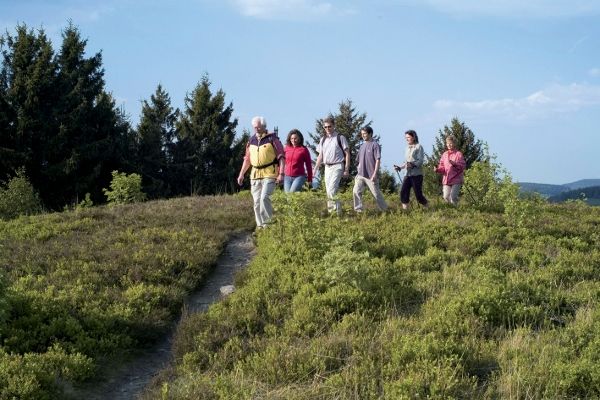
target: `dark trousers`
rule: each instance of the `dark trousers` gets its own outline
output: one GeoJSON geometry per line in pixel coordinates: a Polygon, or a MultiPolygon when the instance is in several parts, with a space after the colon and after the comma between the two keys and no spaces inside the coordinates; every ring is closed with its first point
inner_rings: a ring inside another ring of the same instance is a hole
{"type": "Polygon", "coordinates": [[[400,199],[402,204],[408,204],[410,199],[410,189],[413,188],[417,200],[421,205],[426,205],[428,202],[424,196],[422,191],[423,179],[423,175],[417,175],[415,176],[405,176],[405,177],[402,183],[400,194],[400,199]]]}

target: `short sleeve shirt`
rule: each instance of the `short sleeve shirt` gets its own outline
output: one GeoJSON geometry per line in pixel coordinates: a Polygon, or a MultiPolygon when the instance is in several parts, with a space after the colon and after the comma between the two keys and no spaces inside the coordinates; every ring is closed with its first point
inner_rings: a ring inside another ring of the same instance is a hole
{"type": "Polygon", "coordinates": [[[357,174],[363,177],[370,178],[375,171],[375,165],[377,160],[381,158],[381,152],[379,143],[374,140],[369,140],[371,141],[366,141],[361,145],[358,156],[358,163],[357,174]]]}
{"type": "Polygon", "coordinates": [[[338,133],[334,132],[331,136],[324,136],[317,146],[316,152],[323,155],[322,159],[324,164],[336,164],[341,163],[345,161],[345,155],[344,151],[348,150],[348,142],[344,135],[340,135],[340,140],[342,145],[343,151],[338,144],[338,138],[337,140],[338,133]]]}

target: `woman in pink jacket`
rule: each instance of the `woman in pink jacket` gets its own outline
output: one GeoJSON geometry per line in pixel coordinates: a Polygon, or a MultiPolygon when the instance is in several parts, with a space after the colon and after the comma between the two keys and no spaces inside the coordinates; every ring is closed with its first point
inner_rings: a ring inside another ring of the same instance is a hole
{"type": "Polygon", "coordinates": [[[437,167],[433,167],[435,172],[443,175],[442,183],[443,185],[443,197],[445,201],[454,205],[458,205],[458,195],[464,179],[464,172],[466,165],[465,160],[462,153],[456,149],[456,140],[454,136],[449,136],[445,139],[447,150],[442,155],[442,156],[437,167]]]}
{"type": "Polygon", "coordinates": [[[306,181],[310,184],[312,181],[312,164],[309,151],[304,145],[304,140],[303,136],[299,130],[294,129],[289,132],[286,143],[285,150],[285,166],[284,189],[285,193],[301,191],[303,186],[306,181]]]}

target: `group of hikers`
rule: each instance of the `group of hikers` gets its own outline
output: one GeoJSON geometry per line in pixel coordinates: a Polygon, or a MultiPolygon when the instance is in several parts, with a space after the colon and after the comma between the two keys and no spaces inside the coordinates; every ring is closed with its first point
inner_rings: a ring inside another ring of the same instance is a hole
{"type": "MultiPolygon", "coordinates": [[[[273,218],[273,209],[270,197],[278,184],[283,184],[285,192],[294,192],[302,190],[305,182],[312,183],[313,177],[318,176],[319,168],[324,164],[324,182],[327,199],[327,209],[330,214],[341,214],[342,210],[337,194],[342,178],[348,178],[350,169],[350,150],[347,138],[336,131],[334,118],[330,116],[323,119],[322,123],[325,133],[316,147],[317,158],[313,167],[309,149],[305,146],[302,133],[295,128],[288,133],[285,148],[275,133],[267,131],[267,120],[261,116],[257,116],[252,119],[253,134],[249,139],[241,168],[237,179],[239,186],[243,184],[245,175],[250,167],[251,193],[253,198],[256,223],[258,228],[264,228],[273,218]]],[[[354,179],[353,196],[354,209],[357,214],[363,211],[362,195],[366,187],[372,193],[379,209],[384,212],[388,208],[379,186],[379,175],[381,152],[379,143],[373,139],[373,128],[366,126],[359,131],[363,140],[358,153],[357,175],[354,179]]],[[[411,188],[418,203],[427,208],[428,201],[422,193],[423,175],[424,151],[414,130],[409,130],[404,133],[407,144],[405,155],[405,162],[401,165],[393,165],[396,172],[404,169],[406,173],[401,185],[400,199],[403,210],[408,208],[411,188]]],[[[456,205],[466,166],[463,154],[456,149],[456,139],[452,136],[446,136],[445,141],[447,147],[434,171],[442,175],[443,197],[446,202],[456,205]]]]}

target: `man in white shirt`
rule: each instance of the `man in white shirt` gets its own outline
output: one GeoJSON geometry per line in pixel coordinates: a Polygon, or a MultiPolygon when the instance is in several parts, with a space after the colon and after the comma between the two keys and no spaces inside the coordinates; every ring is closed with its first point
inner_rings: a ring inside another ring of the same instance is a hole
{"type": "Polygon", "coordinates": [[[347,139],[343,135],[339,134],[335,131],[335,123],[333,117],[329,116],[323,120],[323,126],[325,130],[325,134],[317,146],[316,150],[318,154],[313,173],[314,177],[319,169],[321,163],[325,164],[324,181],[328,200],[327,203],[329,213],[335,212],[341,216],[341,203],[337,197],[340,183],[342,177],[346,178],[349,176],[350,158],[350,151],[347,139]]]}

